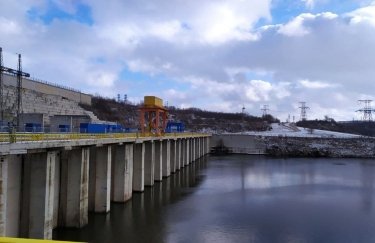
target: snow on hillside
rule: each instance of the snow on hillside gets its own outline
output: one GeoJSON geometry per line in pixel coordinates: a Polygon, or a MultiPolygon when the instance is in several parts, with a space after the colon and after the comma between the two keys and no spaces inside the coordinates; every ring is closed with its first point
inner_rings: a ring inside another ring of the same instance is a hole
{"type": "Polygon", "coordinates": [[[360,135],[350,134],[346,133],[342,133],[329,131],[313,129],[309,129],[295,126],[294,124],[289,123],[285,123],[279,124],[276,123],[272,124],[272,130],[268,131],[260,132],[251,131],[239,133],[242,134],[252,135],[269,136],[278,136],[301,137],[330,137],[335,138],[333,137],[342,138],[349,138],[360,137],[360,135]]]}

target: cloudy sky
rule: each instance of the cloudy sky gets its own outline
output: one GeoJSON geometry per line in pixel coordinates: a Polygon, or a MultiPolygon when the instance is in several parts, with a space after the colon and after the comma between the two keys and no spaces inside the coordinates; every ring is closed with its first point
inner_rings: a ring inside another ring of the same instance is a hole
{"type": "Polygon", "coordinates": [[[179,107],[195,107],[210,110],[240,112],[244,105],[248,114],[260,115],[262,106],[266,104],[270,106],[270,113],[283,120],[289,115],[299,117],[298,101],[306,101],[309,108],[308,118],[322,118],[327,115],[338,120],[351,120],[360,116],[354,111],[360,108],[358,99],[373,99],[375,95],[375,1],[357,0],[106,0],[0,0],[0,45],[4,50],[5,66],[16,67],[17,58],[15,53],[23,53],[23,70],[30,73],[33,77],[73,87],[89,93],[112,97],[127,94],[130,101],[138,102],[145,95],[157,95],[172,105],[179,107]]]}

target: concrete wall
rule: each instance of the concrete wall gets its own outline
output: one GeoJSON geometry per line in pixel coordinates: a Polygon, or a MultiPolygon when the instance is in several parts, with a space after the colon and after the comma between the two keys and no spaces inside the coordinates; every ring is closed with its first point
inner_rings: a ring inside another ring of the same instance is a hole
{"type": "MultiPolygon", "coordinates": [[[[69,89],[67,86],[66,88],[62,87],[57,87],[60,85],[54,85],[32,80],[33,79],[23,78],[23,88],[39,92],[46,94],[54,95],[58,95],[70,100],[75,101],[79,103],[91,105],[91,100],[92,96],[91,95],[82,93],[77,90],[69,89]]],[[[4,84],[6,85],[13,86],[15,87],[17,83],[17,77],[15,76],[9,75],[7,74],[3,74],[4,80],[4,84]]]]}
{"type": "MultiPolygon", "coordinates": [[[[40,113],[23,113],[25,114],[21,114],[20,120],[20,124],[31,123],[35,123],[42,124],[43,126],[44,120],[45,115],[40,113]]],[[[23,131],[25,130],[20,130],[23,131]]]]}
{"type": "MultiPolygon", "coordinates": [[[[53,95],[41,93],[36,91],[27,89],[22,89],[22,112],[26,114],[43,114],[43,121],[45,125],[49,125],[49,117],[56,115],[80,115],[89,116],[91,120],[96,121],[100,121],[92,112],[84,110],[82,107],[80,107],[77,101],[66,99],[61,96],[57,95],[53,95]]],[[[12,121],[16,114],[17,108],[17,94],[16,87],[7,85],[4,85],[4,121],[12,121]]]]}
{"type": "Polygon", "coordinates": [[[214,147],[218,146],[223,145],[228,148],[230,152],[234,153],[253,154],[264,154],[266,149],[266,147],[264,143],[256,136],[236,134],[232,134],[228,135],[227,134],[223,134],[221,135],[213,135],[211,138],[210,144],[211,148],[214,147]]]}
{"type": "Polygon", "coordinates": [[[334,157],[339,158],[343,157],[370,158],[374,158],[375,156],[373,144],[374,144],[375,140],[374,138],[348,138],[306,137],[265,136],[261,136],[233,134],[226,134],[222,135],[213,135],[211,141],[211,150],[216,147],[224,146],[229,153],[258,154],[266,154],[276,156],[309,157],[334,157]]]}
{"type": "Polygon", "coordinates": [[[50,117],[50,131],[53,132],[80,132],[80,124],[83,123],[89,123],[91,122],[91,118],[89,116],[85,115],[55,115],[50,117]],[[59,126],[60,125],[67,125],[71,128],[70,129],[69,131],[60,131],[59,126]]]}

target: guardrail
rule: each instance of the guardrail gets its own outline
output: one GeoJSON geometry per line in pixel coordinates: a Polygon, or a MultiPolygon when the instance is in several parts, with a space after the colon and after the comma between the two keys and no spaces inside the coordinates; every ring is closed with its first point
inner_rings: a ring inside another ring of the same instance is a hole
{"type": "Polygon", "coordinates": [[[79,242],[65,241],[59,241],[51,240],[33,239],[18,238],[4,237],[0,237],[0,243],[77,243],[79,242]]]}
{"type": "Polygon", "coordinates": [[[146,133],[108,133],[98,134],[76,133],[0,133],[0,143],[11,143],[22,142],[45,141],[68,140],[93,139],[116,139],[127,138],[131,139],[142,138],[159,138],[161,139],[165,137],[173,137],[177,138],[188,137],[198,137],[209,134],[195,133],[167,133],[162,136],[156,136],[150,133],[144,134],[146,133]]]}

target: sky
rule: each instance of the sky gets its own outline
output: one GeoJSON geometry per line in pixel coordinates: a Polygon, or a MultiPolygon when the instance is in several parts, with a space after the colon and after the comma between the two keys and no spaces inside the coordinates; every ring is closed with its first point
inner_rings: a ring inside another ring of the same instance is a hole
{"type": "Polygon", "coordinates": [[[309,108],[307,115],[308,119],[322,119],[326,116],[339,120],[359,119],[360,99],[375,99],[375,0],[179,0],[0,0],[0,45],[3,49],[5,66],[17,68],[17,53],[21,53],[23,58],[23,70],[36,78],[78,89],[83,92],[108,97],[127,96],[129,101],[140,102],[146,94],[158,96],[170,105],[181,108],[194,107],[206,110],[230,112],[241,112],[244,106],[247,114],[261,116],[263,104],[269,106],[269,113],[284,121],[288,116],[300,119],[299,102],[304,101],[309,108]]]}

